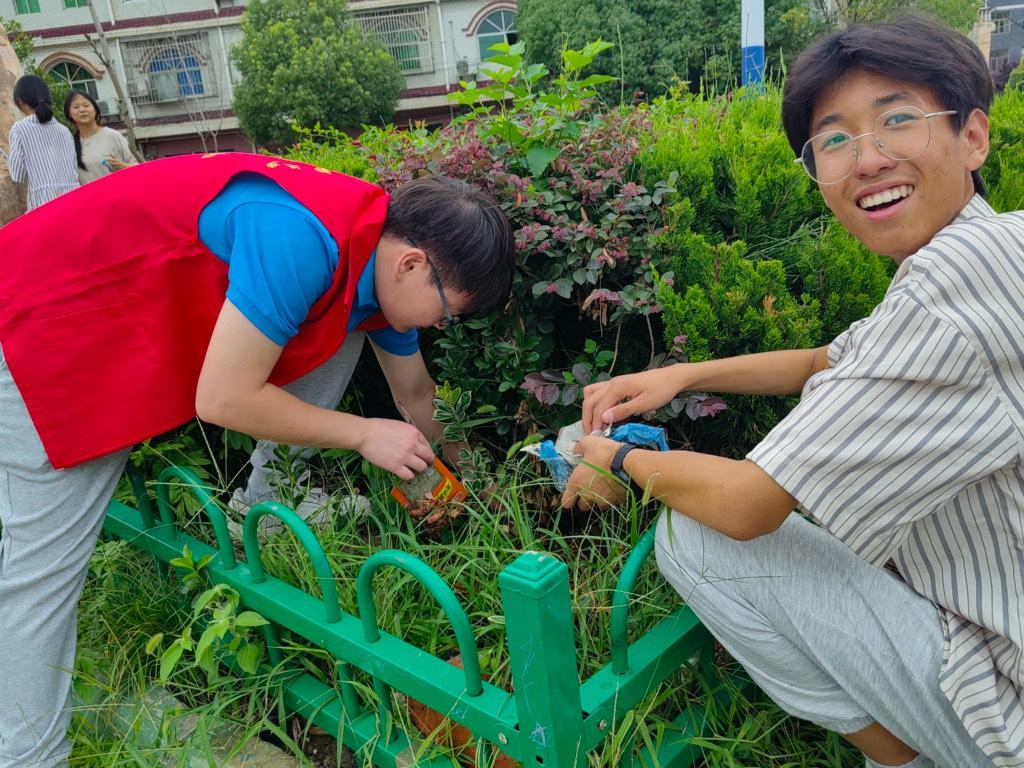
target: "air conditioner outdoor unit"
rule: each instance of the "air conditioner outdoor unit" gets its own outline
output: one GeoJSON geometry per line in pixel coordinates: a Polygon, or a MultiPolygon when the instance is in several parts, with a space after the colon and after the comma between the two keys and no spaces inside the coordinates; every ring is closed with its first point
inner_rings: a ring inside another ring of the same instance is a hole
{"type": "Polygon", "coordinates": [[[148,82],[145,80],[128,80],[128,93],[130,97],[142,98],[148,96],[148,82]]]}

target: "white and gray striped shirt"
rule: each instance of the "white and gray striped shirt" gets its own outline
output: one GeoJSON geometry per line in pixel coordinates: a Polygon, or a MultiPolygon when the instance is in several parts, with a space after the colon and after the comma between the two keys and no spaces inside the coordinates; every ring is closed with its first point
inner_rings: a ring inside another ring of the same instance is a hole
{"type": "Polygon", "coordinates": [[[799,405],[748,456],[799,501],[801,507],[866,561],[880,567],[891,562],[909,585],[940,608],[946,649],[939,684],[976,742],[999,766],[1024,766],[1024,378],[1024,211],[1000,215],[976,195],[953,223],[901,265],[884,298],[868,318],[855,323],[829,346],[830,368],[808,379],[799,405]]]}
{"type": "Polygon", "coordinates": [[[13,181],[20,183],[27,180],[27,209],[32,210],[79,186],[74,140],[69,130],[54,118],[42,125],[34,115],[30,115],[12,125],[9,136],[10,154],[8,161],[9,172],[13,181]]]}

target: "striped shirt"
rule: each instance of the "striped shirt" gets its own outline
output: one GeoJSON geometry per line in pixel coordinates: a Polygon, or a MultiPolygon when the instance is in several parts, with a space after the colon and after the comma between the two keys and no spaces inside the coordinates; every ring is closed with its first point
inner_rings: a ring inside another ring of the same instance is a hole
{"type": "Polygon", "coordinates": [[[997,215],[983,199],[975,195],[954,222],[900,266],[884,298],[867,319],[856,322],[828,347],[830,367],[808,379],[799,404],[748,456],[798,500],[802,508],[870,564],[892,564],[909,586],[938,606],[946,645],[939,684],[975,741],[997,766],[1024,766],[1024,471],[1021,462],[1024,451],[1024,212],[997,215]]]}
{"type": "Polygon", "coordinates": [[[28,181],[27,198],[27,209],[31,210],[79,186],[74,140],[69,130],[54,118],[42,125],[34,114],[13,124],[9,135],[10,153],[8,164],[11,179],[17,183],[28,181]]]}

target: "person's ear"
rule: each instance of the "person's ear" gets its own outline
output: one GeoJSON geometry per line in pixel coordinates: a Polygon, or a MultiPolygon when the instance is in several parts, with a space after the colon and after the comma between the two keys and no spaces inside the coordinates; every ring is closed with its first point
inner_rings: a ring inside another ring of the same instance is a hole
{"type": "Polygon", "coordinates": [[[398,246],[398,250],[394,260],[394,278],[399,279],[405,276],[413,273],[422,268],[426,265],[426,256],[423,250],[404,241],[401,241],[398,246]]]}
{"type": "Polygon", "coordinates": [[[988,117],[982,110],[975,108],[968,116],[961,130],[960,138],[965,143],[967,152],[967,170],[972,172],[980,168],[987,158],[990,148],[989,125],[988,117]]]}

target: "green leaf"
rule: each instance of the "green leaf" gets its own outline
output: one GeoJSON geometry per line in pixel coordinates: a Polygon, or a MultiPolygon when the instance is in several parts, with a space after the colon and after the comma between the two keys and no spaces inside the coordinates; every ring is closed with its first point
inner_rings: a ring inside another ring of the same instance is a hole
{"type": "Polygon", "coordinates": [[[179,642],[175,640],[163,654],[161,658],[159,675],[161,683],[166,683],[170,675],[173,671],[181,656],[183,649],[179,642]]]}
{"type": "Polygon", "coordinates": [[[263,626],[269,624],[267,620],[259,614],[253,611],[244,611],[236,617],[234,623],[236,627],[254,627],[263,626]]]}
{"type": "MultiPolygon", "coordinates": [[[[218,639],[218,629],[219,625],[215,624],[210,624],[203,633],[195,648],[195,654],[197,661],[201,663],[203,659],[211,648],[214,641],[218,639]]],[[[219,633],[222,637],[223,632],[219,633]]]]}
{"type": "Polygon", "coordinates": [[[252,674],[256,672],[260,661],[263,655],[263,649],[259,644],[253,643],[248,643],[236,654],[236,660],[239,666],[247,673],[252,674]]]}
{"type": "Polygon", "coordinates": [[[529,147],[526,153],[526,158],[527,164],[533,176],[541,176],[549,165],[559,154],[559,149],[552,147],[536,144],[529,147]]]}

